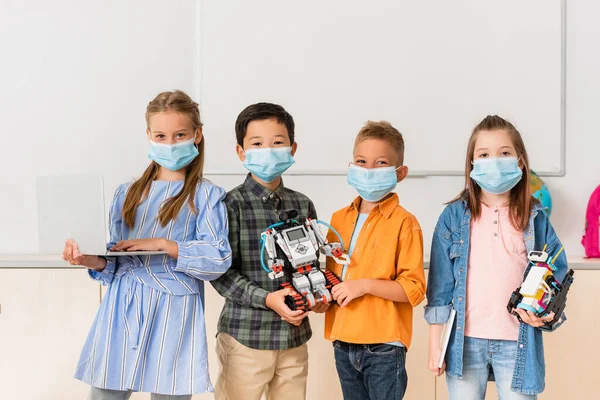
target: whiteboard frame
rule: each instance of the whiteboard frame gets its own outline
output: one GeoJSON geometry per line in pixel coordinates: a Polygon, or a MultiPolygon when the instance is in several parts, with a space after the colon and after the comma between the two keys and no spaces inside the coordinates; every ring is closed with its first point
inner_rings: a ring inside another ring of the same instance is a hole
{"type": "MultiPolygon", "coordinates": [[[[560,143],[561,147],[560,154],[559,171],[552,171],[536,170],[537,175],[545,177],[564,177],[566,174],[566,80],[567,64],[566,60],[567,44],[567,0],[561,0],[561,81],[560,85],[561,89],[560,143]]],[[[203,0],[196,1],[196,42],[195,47],[196,83],[196,97],[201,105],[203,104],[202,93],[202,47],[201,43],[202,25],[202,6],[203,0]]],[[[287,171],[285,175],[292,176],[344,176],[348,173],[346,169],[319,170],[316,171],[296,169],[291,171],[287,171]]],[[[438,170],[416,170],[409,173],[408,178],[442,177],[445,176],[464,176],[464,170],[450,170],[446,171],[438,170]]],[[[248,172],[241,169],[206,169],[204,175],[208,176],[233,176],[246,175],[248,172]]]]}

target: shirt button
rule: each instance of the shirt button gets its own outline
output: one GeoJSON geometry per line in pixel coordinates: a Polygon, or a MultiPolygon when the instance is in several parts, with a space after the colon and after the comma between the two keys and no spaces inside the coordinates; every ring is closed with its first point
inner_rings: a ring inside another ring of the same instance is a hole
{"type": "Polygon", "coordinates": [[[263,197],[262,200],[265,201],[268,199],[265,197],[263,197]]]}
{"type": "Polygon", "coordinates": [[[268,197],[272,199],[273,198],[273,194],[272,194],[268,197]]]}
{"type": "Polygon", "coordinates": [[[462,267],[461,269],[460,267],[459,272],[462,273],[463,271],[462,267]]]}
{"type": "Polygon", "coordinates": [[[461,330],[461,326],[458,326],[457,329],[459,332],[461,330]]]}
{"type": "Polygon", "coordinates": [[[494,223],[495,224],[497,224],[499,222],[495,220],[494,223]]]}
{"type": "Polygon", "coordinates": [[[462,240],[460,240],[460,244],[463,244],[465,242],[462,240]]]}
{"type": "Polygon", "coordinates": [[[497,231],[496,233],[495,231],[494,236],[497,237],[498,235],[497,231]]]}
{"type": "Polygon", "coordinates": [[[496,214],[498,211],[498,209],[495,209],[496,214]]]}
{"type": "Polygon", "coordinates": [[[520,344],[519,347],[522,348],[525,346],[522,344],[520,344]]]}
{"type": "Polygon", "coordinates": [[[458,300],[459,302],[463,300],[462,297],[459,297],[458,300]]]}

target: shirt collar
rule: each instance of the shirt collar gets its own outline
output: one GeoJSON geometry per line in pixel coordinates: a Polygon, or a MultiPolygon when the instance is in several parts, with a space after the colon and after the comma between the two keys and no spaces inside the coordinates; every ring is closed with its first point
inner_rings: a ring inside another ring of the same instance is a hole
{"type": "MultiPolygon", "coordinates": [[[[373,208],[378,210],[386,219],[389,219],[393,212],[399,204],[399,198],[396,193],[392,193],[392,195],[388,197],[373,208]]],[[[360,206],[362,199],[360,196],[355,199],[351,205],[354,208],[359,211],[360,206]]]]}
{"type": "Polygon", "coordinates": [[[283,193],[284,188],[283,179],[282,179],[280,184],[274,192],[272,192],[268,189],[263,186],[254,179],[250,173],[249,173],[246,178],[244,185],[247,191],[253,194],[257,197],[264,203],[274,204],[280,201],[283,193]]]}

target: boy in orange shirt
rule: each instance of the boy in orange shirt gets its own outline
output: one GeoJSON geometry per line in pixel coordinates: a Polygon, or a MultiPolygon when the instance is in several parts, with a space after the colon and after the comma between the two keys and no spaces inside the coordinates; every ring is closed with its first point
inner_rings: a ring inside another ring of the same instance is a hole
{"type": "MultiPolygon", "coordinates": [[[[360,131],[355,140],[353,160],[349,167],[347,179],[360,195],[348,206],[336,212],[332,217],[331,224],[349,245],[348,250],[351,260],[347,268],[328,260],[327,267],[341,277],[343,282],[333,288],[332,292],[337,304],[318,306],[315,311],[322,312],[326,309],[325,338],[333,341],[336,366],[345,400],[378,400],[403,399],[407,384],[405,361],[406,351],[411,344],[413,308],[424,299],[425,287],[422,232],[417,219],[400,205],[397,194],[391,192],[407,176],[408,168],[403,165],[404,153],[404,138],[389,122],[369,122],[360,131]]],[[[335,241],[334,233],[330,230],[329,239],[335,241]]]]}

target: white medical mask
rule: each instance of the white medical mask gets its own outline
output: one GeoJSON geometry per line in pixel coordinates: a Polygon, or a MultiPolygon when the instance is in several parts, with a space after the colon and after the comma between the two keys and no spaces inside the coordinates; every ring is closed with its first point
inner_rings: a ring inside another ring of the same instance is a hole
{"type": "Polygon", "coordinates": [[[473,163],[473,169],[469,176],[484,190],[489,193],[497,195],[505,193],[511,190],[522,178],[522,171],[519,167],[517,157],[494,157],[490,158],[477,159],[473,163]]]}
{"type": "Polygon", "coordinates": [[[265,183],[271,183],[283,174],[289,168],[295,163],[292,154],[292,147],[279,147],[277,148],[263,148],[249,149],[245,151],[245,158],[243,166],[265,183]]]}
{"type": "Polygon", "coordinates": [[[199,154],[197,147],[195,143],[196,135],[193,136],[195,137],[182,143],[170,144],[157,143],[150,140],[150,149],[148,155],[148,157],[163,167],[173,171],[179,170],[189,165],[199,154]]]}
{"type": "Polygon", "coordinates": [[[371,202],[378,202],[394,190],[397,184],[397,176],[396,172],[401,166],[396,168],[392,166],[368,169],[354,164],[350,164],[347,174],[347,182],[356,189],[360,196],[365,200],[371,202]]]}

